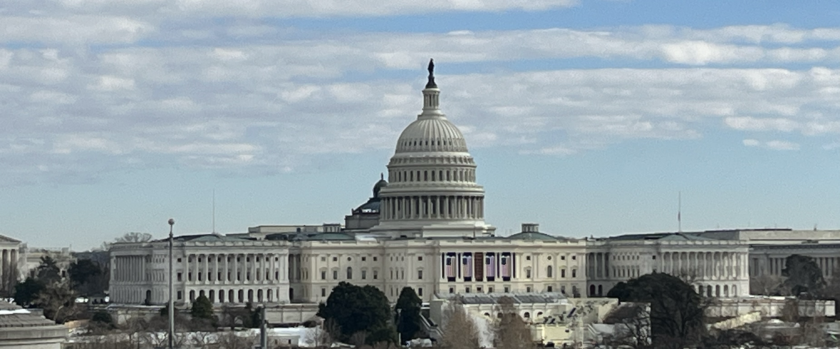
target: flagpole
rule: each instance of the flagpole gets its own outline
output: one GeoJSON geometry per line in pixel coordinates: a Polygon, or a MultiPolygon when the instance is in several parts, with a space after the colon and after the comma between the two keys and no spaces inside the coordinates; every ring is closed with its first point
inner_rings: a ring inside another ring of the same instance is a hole
{"type": "Polygon", "coordinates": [[[681,232],[681,191],[679,192],[678,193],[678,232],[681,232]]]}

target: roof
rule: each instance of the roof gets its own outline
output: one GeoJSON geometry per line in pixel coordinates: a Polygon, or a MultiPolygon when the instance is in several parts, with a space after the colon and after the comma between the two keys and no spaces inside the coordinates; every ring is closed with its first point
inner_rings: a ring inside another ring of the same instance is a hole
{"type": "Polygon", "coordinates": [[[282,240],[305,241],[355,241],[356,239],[353,235],[335,232],[328,232],[326,233],[317,233],[313,234],[311,233],[287,234],[281,233],[266,235],[265,240],[282,240]]]}
{"type": "Polygon", "coordinates": [[[0,242],[1,242],[20,243],[21,241],[4,235],[0,235],[0,242]]]}
{"type": "MultiPolygon", "coordinates": [[[[173,241],[182,242],[232,242],[249,241],[252,239],[247,239],[229,236],[218,234],[197,234],[195,235],[183,235],[174,237],[173,241]]],[[[169,240],[167,239],[154,240],[157,242],[164,242],[169,240]]]]}
{"type": "Polygon", "coordinates": [[[0,300],[0,327],[4,328],[13,327],[30,327],[53,326],[57,325],[53,321],[49,320],[38,314],[22,308],[19,306],[0,300]]]}
{"type": "Polygon", "coordinates": [[[512,298],[515,304],[520,304],[559,303],[566,300],[565,296],[559,293],[474,293],[466,293],[468,294],[448,295],[441,298],[452,299],[456,297],[460,298],[462,304],[497,304],[499,299],[506,297],[512,298]]]}
{"type": "Polygon", "coordinates": [[[649,233],[647,234],[629,234],[609,237],[605,240],[614,241],[650,240],[671,241],[704,241],[719,240],[701,236],[696,233],[649,233]]]}
{"type": "Polygon", "coordinates": [[[566,238],[555,236],[550,235],[540,232],[521,232],[510,236],[506,239],[515,240],[557,240],[564,239],[566,238]]]}

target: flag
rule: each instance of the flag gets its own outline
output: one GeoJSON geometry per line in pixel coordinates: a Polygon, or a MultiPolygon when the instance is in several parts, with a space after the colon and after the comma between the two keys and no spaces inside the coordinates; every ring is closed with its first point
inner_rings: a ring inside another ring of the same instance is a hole
{"type": "Polygon", "coordinates": [[[502,255],[501,260],[501,276],[504,278],[509,278],[510,276],[510,265],[509,261],[510,257],[509,255],[502,255]]]}
{"type": "Polygon", "coordinates": [[[470,278],[472,277],[473,269],[472,256],[466,253],[463,257],[463,274],[464,278],[470,278]]]}
{"type": "Polygon", "coordinates": [[[446,256],[446,278],[450,278],[454,277],[454,272],[453,257],[451,256],[446,256]]]}
{"type": "Polygon", "coordinates": [[[486,259],[487,277],[491,278],[495,277],[496,271],[496,259],[495,254],[489,253],[486,259]]]}

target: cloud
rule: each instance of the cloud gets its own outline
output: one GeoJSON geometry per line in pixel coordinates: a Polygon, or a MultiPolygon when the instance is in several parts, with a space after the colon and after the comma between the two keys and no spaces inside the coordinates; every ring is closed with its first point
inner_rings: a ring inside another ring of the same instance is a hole
{"type": "MultiPolygon", "coordinates": [[[[177,166],[260,173],[297,170],[330,155],[392,150],[400,131],[418,114],[427,57],[436,57],[443,110],[466,133],[469,147],[510,147],[521,153],[566,156],[599,149],[633,139],[683,140],[699,138],[722,127],[746,134],[744,145],[776,149],[798,149],[799,145],[783,141],[757,141],[759,132],[798,133],[811,138],[840,133],[840,70],[810,63],[788,67],[772,65],[778,59],[832,61],[837,51],[808,44],[838,40],[830,29],[811,30],[782,27],[726,27],[722,39],[698,30],[659,26],[588,30],[555,29],[434,33],[358,33],[352,34],[298,33],[295,38],[278,37],[269,42],[264,36],[283,32],[281,27],[245,21],[221,28],[187,19],[177,28],[139,17],[140,29],[109,33],[104,28],[79,32],[88,37],[54,45],[48,40],[39,48],[11,44],[0,51],[0,114],[4,115],[4,128],[0,129],[0,159],[9,170],[0,175],[0,184],[65,176],[83,181],[116,169],[177,166]],[[559,61],[579,57],[613,58],[619,67],[629,58],[645,61],[649,68],[568,69],[562,63],[543,70],[505,68],[500,62],[559,61]],[[184,30],[215,38],[209,42],[186,40],[184,30]],[[774,56],[782,48],[798,52],[821,50],[821,54],[774,56]],[[465,73],[458,63],[468,63],[481,73],[465,73]],[[243,35],[237,42],[224,40],[233,32],[243,35]],[[90,46],[95,41],[123,44],[90,46]],[[757,61],[772,68],[750,68],[757,61]]],[[[109,2],[93,3],[79,1],[61,5],[68,10],[85,11],[86,6],[122,6],[109,2]]],[[[136,6],[169,6],[151,0],[136,6]]],[[[100,16],[120,15],[105,10],[100,16]]]]}
{"type": "Polygon", "coordinates": [[[772,150],[791,151],[795,151],[800,149],[800,145],[796,143],[788,141],[778,140],[772,140],[763,142],[758,140],[752,139],[744,139],[742,142],[744,146],[751,147],[759,147],[772,150]]]}

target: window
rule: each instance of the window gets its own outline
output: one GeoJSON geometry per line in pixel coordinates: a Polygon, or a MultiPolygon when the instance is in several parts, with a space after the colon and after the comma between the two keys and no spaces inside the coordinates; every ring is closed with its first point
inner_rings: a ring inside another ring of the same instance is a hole
{"type": "MultiPolygon", "coordinates": [[[[179,272],[177,274],[177,281],[180,281],[178,282],[182,281],[182,274],[183,273],[179,272]]],[[[179,298],[180,300],[180,297],[179,298]]]]}
{"type": "Polygon", "coordinates": [[[182,291],[178,291],[177,294],[177,299],[180,300],[182,299],[182,291]]]}
{"type": "Polygon", "coordinates": [[[418,256],[417,259],[419,261],[423,261],[423,256],[418,256]]]}
{"type": "Polygon", "coordinates": [[[188,274],[188,281],[192,281],[192,274],[190,271],[188,274]]]}
{"type": "Polygon", "coordinates": [[[576,256],[574,255],[572,255],[572,260],[576,260],[576,256]]]}
{"type": "Polygon", "coordinates": [[[423,296],[423,290],[422,288],[418,288],[418,296],[423,296]]]}
{"type": "MultiPolygon", "coordinates": [[[[181,258],[177,258],[177,262],[180,263],[182,262],[182,259],[181,258]]],[[[180,295],[179,298],[180,300],[180,295]]]]}
{"type": "Polygon", "coordinates": [[[483,290],[481,286],[477,286],[476,289],[477,293],[482,293],[483,290]]]}
{"type": "Polygon", "coordinates": [[[373,270],[373,278],[374,280],[378,279],[378,270],[373,270]]]}
{"type": "Polygon", "coordinates": [[[338,259],[337,257],[333,257],[332,259],[335,263],[338,259]]]}
{"type": "Polygon", "coordinates": [[[352,261],[351,257],[349,257],[347,258],[348,262],[352,261]]]}
{"type": "Polygon", "coordinates": [[[654,259],[655,261],[656,257],[655,255],[651,257],[653,258],[651,259],[654,259]]]}
{"type": "Polygon", "coordinates": [[[546,269],[546,273],[548,278],[552,278],[553,276],[553,268],[552,266],[548,266],[546,269]]]}
{"type": "Polygon", "coordinates": [[[572,269],[572,272],[571,277],[574,278],[576,277],[576,269],[572,269]]]}
{"type": "Polygon", "coordinates": [[[560,256],[561,260],[565,260],[567,258],[564,256],[560,256]]]}
{"type": "Polygon", "coordinates": [[[361,259],[363,262],[366,261],[366,257],[361,257],[361,259]]]}
{"type": "Polygon", "coordinates": [[[547,260],[551,260],[552,258],[553,257],[549,256],[548,255],[547,260]]]}
{"type": "Polygon", "coordinates": [[[321,280],[326,280],[326,270],[322,270],[321,273],[321,280]]]}
{"type": "Polygon", "coordinates": [[[526,278],[531,278],[532,276],[531,270],[530,268],[526,268],[526,278]]]}
{"type": "Polygon", "coordinates": [[[509,293],[510,289],[509,291],[509,286],[504,286],[504,293],[509,293]]]}
{"type": "Polygon", "coordinates": [[[362,271],[361,269],[361,279],[364,280],[366,279],[367,272],[368,271],[363,269],[362,271]]]}
{"type": "Polygon", "coordinates": [[[489,286],[488,289],[488,293],[493,293],[494,289],[492,286],[489,286]]]}
{"type": "Polygon", "coordinates": [[[346,270],[346,279],[351,279],[353,278],[352,269],[353,268],[349,267],[346,270]]]}
{"type": "Polygon", "coordinates": [[[374,256],[373,259],[373,261],[377,261],[377,257],[374,256]]]}
{"type": "Polygon", "coordinates": [[[551,286],[547,286],[547,292],[553,292],[553,287],[551,286]]]}
{"type": "Polygon", "coordinates": [[[336,280],[338,279],[338,270],[333,270],[333,279],[336,280]]]}
{"type": "Polygon", "coordinates": [[[326,288],[323,288],[322,286],[321,291],[321,297],[326,297],[326,288]]]}
{"type": "Polygon", "coordinates": [[[529,286],[526,287],[526,292],[529,293],[531,292],[531,287],[529,286]]]}
{"type": "Polygon", "coordinates": [[[456,293],[454,292],[454,288],[452,287],[449,288],[449,293],[452,294],[456,293]]]}
{"type": "Polygon", "coordinates": [[[465,293],[470,293],[470,287],[466,287],[465,289],[465,293]]]}
{"type": "Polygon", "coordinates": [[[565,295],[565,286],[561,286],[561,293],[565,295]]]}
{"type": "Polygon", "coordinates": [[[566,269],[561,269],[561,278],[565,278],[566,276],[566,269]]]}
{"type": "Polygon", "coordinates": [[[531,256],[529,255],[530,256],[526,256],[526,260],[529,261],[531,260],[531,256]]]}
{"type": "Polygon", "coordinates": [[[417,276],[418,280],[422,280],[423,278],[423,270],[421,269],[420,268],[417,272],[417,276]]]}

